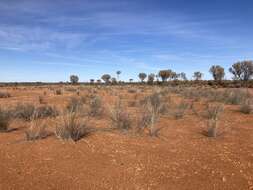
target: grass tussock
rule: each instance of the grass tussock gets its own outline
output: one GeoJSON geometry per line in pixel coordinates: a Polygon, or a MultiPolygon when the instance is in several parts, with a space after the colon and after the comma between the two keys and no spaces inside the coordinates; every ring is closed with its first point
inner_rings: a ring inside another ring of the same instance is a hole
{"type": "Polygon", "coordinates": [[[208,104],[206,108],[206,118],[208,119],[207,130],[207,136],[210,137],[217,137],[219,133],[218,131],[219,127],[219,121],[222,114],[224,110],[224,106],[221,104],[208,104]]]}
{"type": "Polygon", "coordinates": [[[76,112],[71,111],[64,114],[60,117],[56,123],[55,132],[56,137],[57,137],[64,140],[70,140],[77,141],[86,136],[89,134],[90,130],[87,125],[87,119],[81,118],[79,116],[77,112],[76,112]]]}
{"type": "Polygon", "coordinates": [[[153,137],[154,136],[158,136],[158,132],[162,129],[160,128],[156,128],[155,124],[158,122],[163,109],[162,99],[162,95],[158,92],[156,92],[148,96],[141,102],[142,106],[142,113],[139,120],[139,128],[144,130],[145,129],[147,128],[149,132],[149,135],[153,137]]]}
{"type": "Polygon", "coordinates": [[[122,105],[120,101],[118,101],[115,105],[110,111],[110,117],[111,123],[113,128],[126,131],[130,129],[131,129],[131,121],[130,116],[123,106],[122,105]]]}
{"type": "Polygon", "coordinates": [[[0,110],[0,132],[7,132],[9,127],[10,119],[10,117],[7,111],[2,109],[1,107],[0,110]]]}
{"type": "Polygon", "coordinates": [[[244,101],[240,106],[240,112],[241,112],[245,114],[249,114],[253,113],[253,105],[251,100],[248,99],[244,101]]]}
{"type": "Polygon", "coordinates": [[[11,111],[14,118],[22,119],[26,121],[31,121],[34,117],[35,112],[36,114],[38,116],[36,117],[41,119],[49,117],[55,117],[59,115],[59,114],[56,108],[51,106],[47,105],[36,107],[32,104],[19,104],[14,108],[15,109],[11,111]]]}
{"type": "Polygon", "coordinates": [[[38,114],[36,113],[34,113],[33,117],[31,119],[30,125],[28,129],[28,130],[25,131],[25,136],[27,141],[33,141],[45,138],[48,135],[46,129],[47,125],[46,125],[45,121],[43,121],[39,120],[38,114]]]}
{"type": "Polygon", "coordinates": [[[94,96],[93,98],[92,96],[89,102],[89,116],[93,117],[97,117],[102,115],[103,111],[103,107],[101,98],[98,96],[94,96]]]}

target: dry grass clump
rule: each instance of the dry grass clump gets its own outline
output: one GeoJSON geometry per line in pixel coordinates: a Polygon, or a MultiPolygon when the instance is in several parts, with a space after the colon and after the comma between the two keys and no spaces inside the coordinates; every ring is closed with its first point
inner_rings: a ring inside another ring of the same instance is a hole
{"type": "Polygon", "coordinates": [[[87,120],[83,118],[79,117],[78,113],[76,112],[71,111],[62,115],[56,123],[55,132],[56,137],[57,137],[64,140],[70,140],[77,141],[86,136],[90,133],[90,130],[87,125],[87,120]]]}
{"type": "Polygon", "coordinates": [[[253,108],[252,101],[249,99],[245,100],[240,106],[240,112],[241,112],[245,114],[249,114],[253,113],[253,108]]]}
{"type": "Polygon", "coordinates": [[[59,114],[58,110],[54,107],[47,105],[45,106],[40,106],[36,108],[34,112],[37,114],[37,118],[42,118],[40,119],[51,117],[57,117],[59,114]]]}
{"type": "Polygon", "coordinates": [[[208,124],[207,135],[209,137],[217,137],[218,133],[218,122],[220,118],[220,117],[224,110],[224,106],[221,104],[208,104],[206,110],[206,116],[208,120],[208,124]]]}
{"type": "Polygon", "coordinates": [[[137,104],[137,102],[135,101],[128,101],[128,106],[131,107],[135,107],[137,104]]]}
{"type": "Polygon", "coordinates": [[[180,119],[184,117],[185,113],[190,106],[190,105],[189,103],[185,101],[182,101],[178,104],[177,104],[173,110],[172,114],[176,119],[180,119]]]}
{"type": "Polygon", "coordinates": [[[5,109],[4,111],[1,107],[0,110],[0,132],[7,132],[8,130],[10,118],[9,114],[5,109]]]}
{"type": "Polygon", "coordinates": [[[40,104],[46,104],[45,98],[43,96],[39,96],[38,99],[40,104]]]}
{"type": "Polygon", "coordinates": [[[128,89],[128,93],[137,93],[137,89],[133,88],[129,88],[131,89],[128,89]]]}
{"type": "Polygon", "coordinates": [[[26,121],[30,121],[34,118],[34,114],[36,113],[36,117],[41,119],[49,117],[55,117],[59,115],[58,110],[54,107],[48,105],[44,105],[42,106],[36,107],[32,104],[28,103],[29,104],[18,104],[11,112],[12,117],[15,118],[22,119],[26,121]]]}
{"type": "Polygon", "coordinates": [[[34,113],[31,119],[31,122],[28,130],[25,131],[26,140],[29,141],[33,141],[41,139],[46,138],[48,134],[47,133],[46,129],[47,125],[46,126],[45,121],[43,121],[39,120],[38,113],[34,113]]]}
{"type": "Polygon", "coordinates": [[[247,91],[239,89],[235,90],[233,90],[229,89],[231,90],[226,90],[223,95],[224,99],[224,102],[228,104],[237,105],[239,105],[243,103],[248,99],[251,97],[250,93],[247,91]]]}
{"type": "Polygon", "coordinates": [[[6,92],[0,92],[0,98],[7,98],[11,97],[10,93],[6,92]]]}
{"type": "Polygon", "coordinates": [[[89,102],[89,115],[93,117],[100,116],[102,115],[103,111],[102,101],[100,97],[99,96],[95,96],[91,98],[89,102]]]}
{"type": "Polygon", "coordinates": [[[120,101],[118,101],[115,105],[110,111],[111,111],[110,118],[112,125],[112,127],[118,129],[126,131],[130,129],[131,129],[131,120],[129,115],[128,112],[126,112],[124,107],[122,105],[120,101]]]}
{"type": "Polygon", "coordinates": [[[140,119],[139,120],[138,125],[139,123],[139,128],[142,129],[148,128],[150,137],[151,136],[158,136],[158,132],[162,129],[161,128],[157,128],[155,127],[155,123],[158,122],[158,121],[160,117],[162,108],[163,108],[161,98],[162,98],[160,93],[156,92],[151,95],[145,98],[142,102],[142,114],[140,119]]]}
{"type": "Polygon", "coordinates": [[[71,111],[75,112],[80,111],[83,109],[84,103],[84,99],[80,98],[72,97],[71,98],[66,107],[67,110],[71,112],[71,111]]]}
{"type": "Polygon", "coordinates": [[[36,108],[35,107],[33,104],[18,104],[12,112],[14,117],[16,118],[23,119],[26,121],[30,121],[34,113],[36,108]]]}
{"type": "Polygon", "coordinates": [[[55,92],[56,95],[62,95],[63,93],[61,89],[56,89],[55,92]]]}

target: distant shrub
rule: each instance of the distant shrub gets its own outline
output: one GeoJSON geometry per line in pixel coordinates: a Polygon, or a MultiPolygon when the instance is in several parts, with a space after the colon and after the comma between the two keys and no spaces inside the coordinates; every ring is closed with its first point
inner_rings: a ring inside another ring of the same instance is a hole
{"type": "Polygon", "coordinates": [[[228,104],[237,105],[244,103],[246,99],[249,99],[251,95],[250,95],[248,91],[240,90],[226,90],[223,95],[224,98],[224,102],[228,104]]]}
{"type": "Polygon", "coordinates": [[[73,84],[78,84],[79,78],[77,75],[71,75],[70,78],[70,82],[73,84]]]}
{"type": "Polygon", "coordinates": [[[85,120],[82,118],[78,117],[78,114],[75,112],[67,112],[67,113],[62,115],[59,120],[56,124],[55,133],[56,137],[57,137],[64,140],[70,140],[77,141],[83,137],[89,134],[90,130],[87,125],[87,120],[85,120]]]}
{"type": "Polygon", "coordinates": [[[7,98],[11,97],[10,93],[6,92],[0,92],[0,98],[7,98]]]}
{"type": "Polygon", "coordinates": [[[8,130],[10,118],[8,112],[0,108],[0,132],[7,132],[8,130]]]}

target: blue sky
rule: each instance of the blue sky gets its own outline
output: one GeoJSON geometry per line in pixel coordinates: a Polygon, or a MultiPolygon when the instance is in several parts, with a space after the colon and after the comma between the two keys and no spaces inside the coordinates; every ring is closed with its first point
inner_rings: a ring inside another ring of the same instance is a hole
{"type": "Polygon", "coordinates": [[[171,69],[177,72],[185,72],[190,79],[194,71],[202,71],[206,79],[210,79],[209,68],[215,64],[222,65],[226,70],[226,78],[231,78],[227,70],[234,62],[245,59],[253,59],[253,39],[252,35],[253,27],[253,1],[247,0],[236,1],[230,0],[152,0],[130,0],[126,1],[114,0],[95,0],[91,1],[85,0],[75,0],[71,1],[59,0],[0,0],[0,81],[67,81],[70,74],[78,74],[81,81],[87,81],[92,78],[97,80],[103,74],[108,73],[115,77],[117,69],[122,71],[121,79],[127,80],[131,78],[137,80],[138,72],[155,73],[162,69],[171,69]]]}

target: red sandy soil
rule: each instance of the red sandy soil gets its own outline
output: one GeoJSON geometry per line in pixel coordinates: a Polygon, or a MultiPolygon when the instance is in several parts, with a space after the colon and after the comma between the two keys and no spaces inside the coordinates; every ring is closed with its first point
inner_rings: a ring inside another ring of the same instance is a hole
{"type": "MultiPolygon", "coordinates": [[[[76,189],[150,189],[195,190],[199,189],[236,190],[253,190],[253,116],[240,113],[237,106],[227,106],[219,125],[225,126],[228,130],[221,136],[215,139],[206,137],[202,133],[205,123],[202,119],[191,113],[186,114],[184,118],[176,120],[170,117],[162,117],[157,125],[163,127],[158,138],[152,138],[146,135],[140,136],[113,131],[102,131],[93,133],[77,142],[63,141],[51,136],[44,139],[32,142],[26,142],[24,132],[27,127],[27,123],[18,120],[12,122],[11,127],[19,129],[8,133],[0,133],[0,190],[17,189],[76,189]]],[[[5,99],[0,99],[0,106],[12,106],[19,102],[32,102],[38,105],[38,96],[43,94],[44,89],[26,87],[26,89],[7,89],[13,97],[5,99]]],[[[65,92],[61,95],[57,96],[47,89],[46,101],[51,105],[62,106],[74,92],[65,92]]],[[[120,93],[126,98],[133,100],[134,94],[126,94],[127,90],[117,89],[115,94],[109,95],[108,91],[99,92],[107,106],[120,93]]],[[[105,116],[90,122],[97,128],[107,128],[111,125],[106,115],[105,116]]],[[[49,128],[53,129],[53,124],[49,128]]]]}

